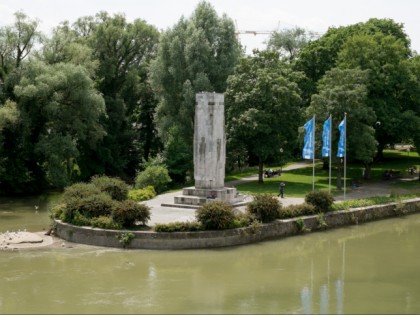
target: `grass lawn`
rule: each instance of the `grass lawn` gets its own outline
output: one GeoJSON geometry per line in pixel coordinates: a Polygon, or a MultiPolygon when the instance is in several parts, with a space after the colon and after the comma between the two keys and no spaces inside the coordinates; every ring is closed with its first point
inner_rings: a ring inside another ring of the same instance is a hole
{"type": "MultiPolygon", "coordinates": [[[[235,186],[239,191],[245,194],[265,193],[278,194],[280,180],[287,184],[284,191],[286,196],[303,197],[312,190],[312,165],[306,168],[289,171],[284,171],[282,176],[265,179],[263,185],[255,181],[242,184],[235,186]]],[[[405,177],[407,174],[407,169],[416,164],[418,172],[420,169],[420,158],[417,152],[412,152],[408,153],[394,150],[386,150],[384,153],[384,160],[374,165],[372,169],[372,179],[367,181],[363,181],[363,185],[383,181],[383,175],[386,170],[400,171],[405,177]]],[[[322,163],[316,163],[315,170],[315,190],[323,190],[328,191],[328,170],[322,170],[322,163]]],[[[354,181],[362,182],[362,174],[363,166],[360,164],[347,164],[347,170],[346,183],[347,189],[351,189],[351,182],[354,181]]],[[[398,187],[416,190],[420,189],[420,181],[415,180],[408,182],[401,182],[394,184],[398,187]]],[[[331,188],[333,194],[340,194],[343,192],[335,190],[336,184],[336,168],[333,167],[332,171],[331,188]]],[[[256,174],[255,172],[247,175],[256,174]]]]}

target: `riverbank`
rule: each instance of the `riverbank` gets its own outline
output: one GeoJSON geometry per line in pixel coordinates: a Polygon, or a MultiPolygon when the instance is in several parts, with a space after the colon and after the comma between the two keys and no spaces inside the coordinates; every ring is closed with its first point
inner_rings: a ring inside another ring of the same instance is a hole
{"type": "Polygon", "coordinates": [[[235,246],[247,244],[286,237],[304,233],[313,232],[368,222],[377,220],[420,212],[420,197],[415,199],[392,203],[332,212],[327,213],[284,220],[275,220],[274,222],[241,228],[217,231],[177,232],[130,231],[105,230],[96,228],[75,226],[56,220],[56,227],[55,232],[57,236],[69,242],[79,243],[89,245],[120,248],[166,250],[191,249],[213,248],[235,246]]]}

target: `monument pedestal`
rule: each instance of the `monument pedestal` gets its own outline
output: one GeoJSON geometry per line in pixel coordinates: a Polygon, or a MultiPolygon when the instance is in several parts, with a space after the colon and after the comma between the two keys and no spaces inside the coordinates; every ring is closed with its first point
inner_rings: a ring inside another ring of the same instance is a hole
{"type": "Polygon", "coordinates": [[[234,206],[242,206],[245,196],[238,194],[236,188],[224,187],[225,170],[226,150],[225,124],[224,117],[224,95],[217,93],[209,93],[203,92],[196,95],[195,119],[194,124],[194,173],[195,187],[184,188],[182,195],[174,197],[174,204],[161,204],[164,206],[176,207],[197,208],[206,203],[218,200],[232,204],[234,206]]]}
{"type": "Polygon", "coordinates": [[[237,192],[236,188],[226,187],[218,189],[201,189],[193,187],[183,188],[183,194],[179,196],[174,197],[175,204],[182,205],[190,205],[199,206],[209,202],[216,201],[216,200],[223,201],[229,203],[233,205],[243,202],[245,197],[237,192]]]}

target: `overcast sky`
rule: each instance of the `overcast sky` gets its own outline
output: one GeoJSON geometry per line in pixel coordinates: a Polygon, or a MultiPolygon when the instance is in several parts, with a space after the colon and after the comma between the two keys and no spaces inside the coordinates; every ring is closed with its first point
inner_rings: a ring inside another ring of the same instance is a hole
{"type": "MultiPolygon", "coordinates": [[[[323,33],[331,26],[343,26],[366,21],[370,18],[390,18],[399,23],[403,23],[406,31],[412,42],[412,48],[420,53],[420,0],[354,0],[350,1],[330,0],[209,0],[220,15],[225,13],[236,22],[239,30],[244,31],[272,31],[299,26],[311,31],[323,33]]],[[[80,16],[93,15],[100,11],[106,11],[110,13],[124,13],[129,21],[140,18],[162,30],[172,27],[182,16],[189,17],[201,0],[51,0],[0,0],[0,26],[12,24],[14,20],[13,12],[21,10],[32,18],[38,18],[41,22],[41,30],[47,34],[62,21],[66,20],[73,22],[80,16]]],[[[260,34],[256,35],[242,34],[239,38],[249,53],[253,48],[264,49],[268,35],[260,34]]]]}

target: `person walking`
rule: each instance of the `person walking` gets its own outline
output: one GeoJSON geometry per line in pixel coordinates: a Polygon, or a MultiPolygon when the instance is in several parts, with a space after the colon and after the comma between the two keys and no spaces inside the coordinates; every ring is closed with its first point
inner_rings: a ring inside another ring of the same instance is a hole
{"type": "Polygon", "coordinates": [[[282,198],[284,198],[284,189],[285,185],[284,182],[281,182],[279,187],[280,189],[278,197],[279,196],[282,198]]]}

